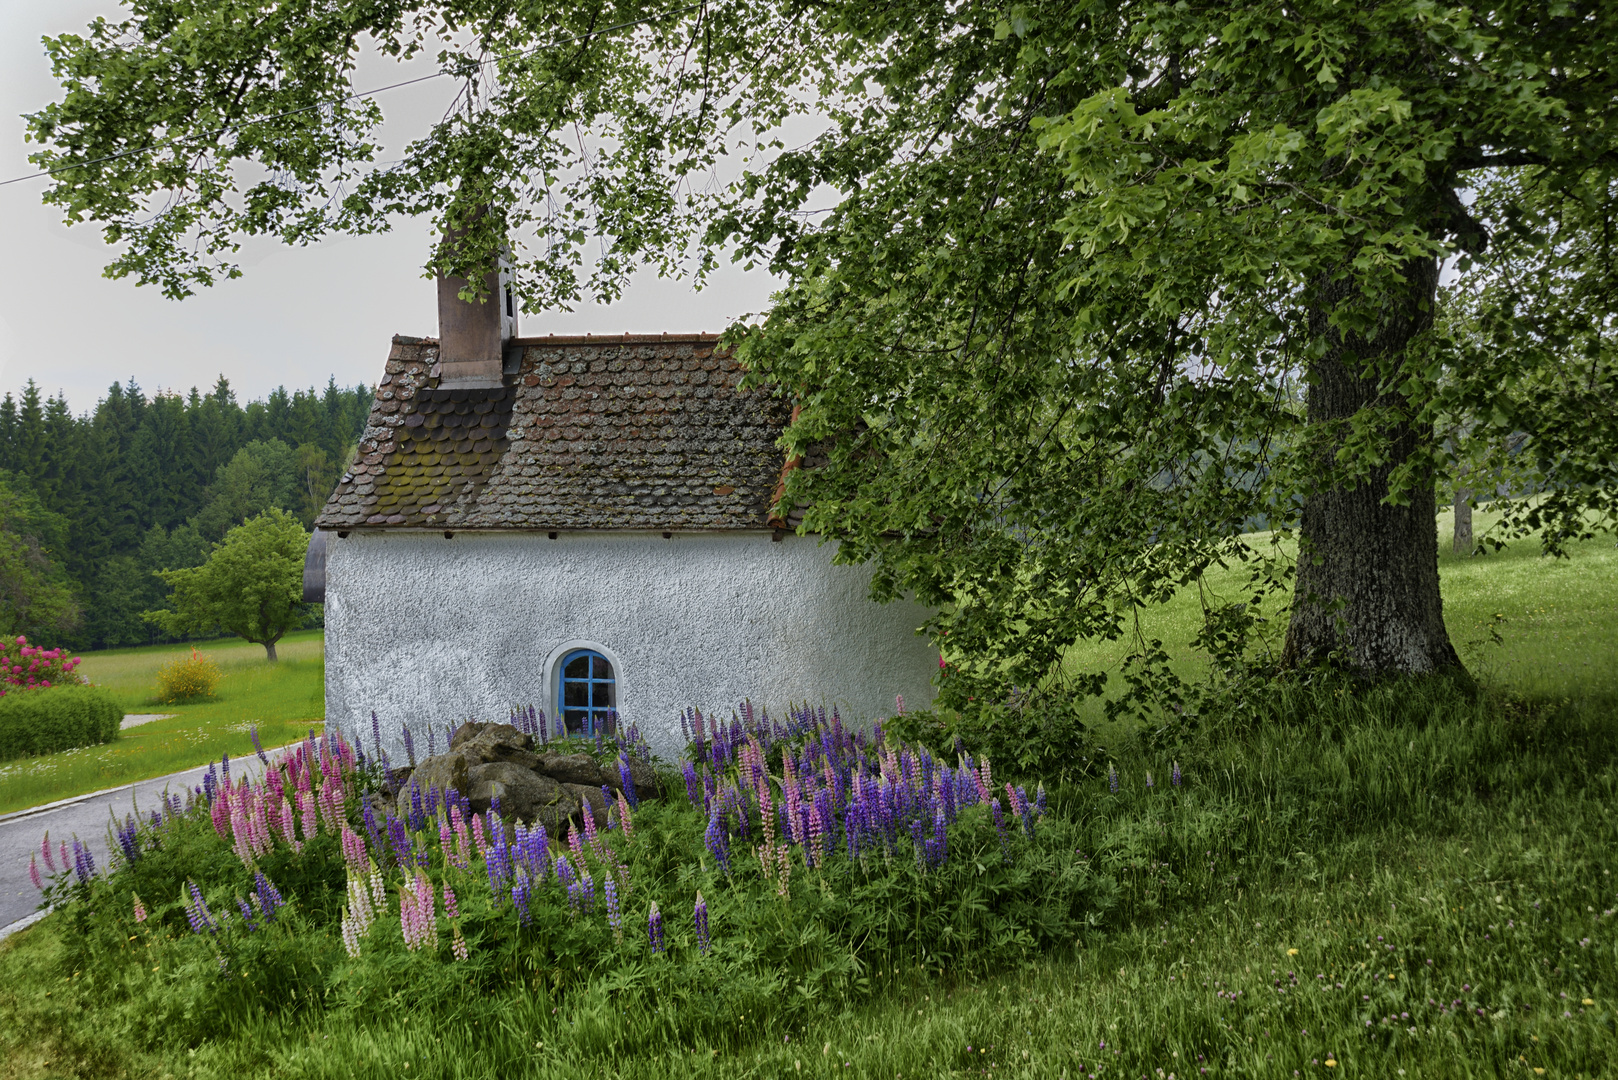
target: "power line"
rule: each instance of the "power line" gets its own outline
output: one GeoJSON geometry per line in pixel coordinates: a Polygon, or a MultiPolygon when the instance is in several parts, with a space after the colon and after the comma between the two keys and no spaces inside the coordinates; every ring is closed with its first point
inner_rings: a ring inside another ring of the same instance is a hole
{"type": "MultiPolygon", "coordinates": [[[[330,106],[333,102],[323,102],[274,114],[232,122],[215,129],[177,137],[149,145],[0,181],[0,187],[119,159],[221,134],[239,128],[270,122],[330,106]]],[[[658,14],[609,26],[590,33],[589,38],[599,37],[616,31],[657,22],[705,6],[705,0],[700,0],[658,14]]],[[[361,92],[354,92],[337,100],[342,103],[451,75],[450,71],[441,69],[433,73],[361,92]]],[[[496,63],[501,59],[514,59],[579,41],[576,36],[569,41],[557,40],[512,54],[504,58],[493,58],[477,62],[478,68],[496,63]]]]}

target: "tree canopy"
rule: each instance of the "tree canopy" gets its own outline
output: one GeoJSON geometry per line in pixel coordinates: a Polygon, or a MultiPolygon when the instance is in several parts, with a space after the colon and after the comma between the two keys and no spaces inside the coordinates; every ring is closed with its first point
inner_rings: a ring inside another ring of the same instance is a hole
{"type": "Polygon", "coordinates": [[[846,559],[874,562],[878,595],[910,591],[939,609],[932,628],[956,662],[955,690],[1048,678],[1075,637],[1124,635],[1132,605],[1164,597],[1217,560],[1254,562],[1252,592],[1210,611],[1210,628],[1252,626],[1254,604],[1274,589],[1295,588],[1283,663],[1331,662],[1369,674],[1440,671],[1458,663],[1442,623],[1432,522],[1434,491],[1467,453],[1506,454],[1548,495],[1522,523],[1544,526],[1551,546],[1614,514],[1618,378],[1612,351],[1617,6],[1595,0],[1393,0],[1372,4],[1251,0],[1035,4],[776,0],[748,5],[470,0],[213,5],[187,0],[132,0],[129,17],[46,42],[67,95],[28,118],[55,181],[47,196],[73,221],[97,220],[120,250],[110,269],[178,294],[237,271],[229,256],[244,235],[269,234],[302,244],[331,231],[376,231],[397,214],[427,215],[466,239],[423,255],[429,267],[473,277],[509,242],[527,310],[616,295],[636,265],[700,277],[726,255],[776,271],[788,282],[764,318],[730,330],[755,381],[776,387],[799,406],[786,442],[802,459],[784,494],[846,559]],[[410,57],[438,37],[441,67],[464,86],[456,107],[391,165],[377,162],[382,102],[350,84],[359,47],[410,57]],[[1283,544],[1257,551],[1238,535],[1260,519],[1299,537],[1296,574],[1283,544]]]}
{"type": "Polygon", "coordinates": [[[217,628],[264,646],[270,662],[277,659],[275,645],[287,632],[300,626],[309,612],[302,598],[302,572],[309,536],[297,519],[283,510],[272,508],[232,529],[199,567],[162,571],[158,575],[173,588],[172,609],[144,612],[144,617],[173,635],[206,634],[217,628]]]}

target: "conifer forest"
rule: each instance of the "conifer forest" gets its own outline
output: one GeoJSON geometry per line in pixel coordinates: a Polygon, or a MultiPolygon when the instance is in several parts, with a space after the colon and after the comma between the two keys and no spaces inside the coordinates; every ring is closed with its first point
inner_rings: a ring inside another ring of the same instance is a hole
{"type": "Polygon", "coordinates": [[[168,588],[153,572],[199,565],[229,529],[274,506],[295,513],[308,528],[347,462],[367,416],[373,391],[364,386],[341,387],[332,379],[323,390],[277,390],[243,406],[224,376],[208,391],[145,393],[134,380],[111,386],[92,410],[76,416],[63,396],[46,396],[34,381],[0,399],[0,631],[75,650],[147,644],[165,639],[140,613],[161,607],[168,588]]]}

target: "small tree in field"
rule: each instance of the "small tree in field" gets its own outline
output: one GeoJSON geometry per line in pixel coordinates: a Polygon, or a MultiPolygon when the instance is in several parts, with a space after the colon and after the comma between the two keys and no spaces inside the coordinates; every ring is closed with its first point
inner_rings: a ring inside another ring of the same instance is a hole
{"type": "Polygon", "coordinates": [[[174,636],[207,632],[217,627],[265,647],[269,661],[277,661],[276,642],[305,619],[310,606],[302,602],[302,568],[309,537],[296,517],[280,509],[271,509],[231,530],[200,567],[156,572],[173,589],[172,610],[144,612],[143,617],[174,636]]]}

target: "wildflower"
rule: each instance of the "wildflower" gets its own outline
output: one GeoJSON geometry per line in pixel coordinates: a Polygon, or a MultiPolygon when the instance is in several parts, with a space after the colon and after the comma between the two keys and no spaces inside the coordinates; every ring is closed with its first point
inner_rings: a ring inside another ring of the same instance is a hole
{"type": "Polygon", "coordinates": [[[1046,814],[1048,802],[1047,795],[1042,782],[1038,786],[1036,791],[1035,808],[1038,814],[1042,817],[1046,814]]]}
{"type": "Polygon", "coordinates": [[[531,921],[530,903],[531,889],[530,880],[526,873],[519,872],[511,889],[512,899],[517,910],[520,924],[527,927],[531,921]]]}
{"type": "Polygon", "coordinates": [[[631,772],[627,753],[620,754],[619,771],[622,791],[631,808],[638,808],[639,802],[631,772]]]}
{"type": "Polygon", "coordinates": [[[622,925],[617,886],[609,875],[604,884],[604,893],[608,923],[614,932],[615,940],[622,944],[622,925]]]}
{"type": "Polygon", "coordinates": [[[1149,790],[1155,786],[1151,772],[1147,771],[1145,774],[1145,785],[1149,790]]]}
{"type": "Polygon", "coordinates": [[[37,889],[43,891],[44,885],[36,858],[31,855],[29,873],[30,879],[37,889]]]}
{"type": "Polygon", "coordinates": [[[253,910],[239,894],[236,898],[237,904],[245,925],[250,932],[256,930],[257,926],[253,918],[253,910]]]}
{"type": "Polygon", "coordinates": [[[263,908],[266,918],[273,920],[276,911],[285,905],[284,899],[273,884],[262,871],[257,871],[255,877],[255,893],[263,908]]]}
{"type": "Polygon", "coordinates": [[[147,911],[140,897],[136,894],[132,894],[133,900],[133,914],[134,918],[137,923],[142,923],[147,920],[148,915],[147,911]]]}
{"type": "Polygon", "coordinates": [[[358,959],[360,955],[359,939],[362,935],[350,911],[345,910],[341,920],[341,935],[345,951],[350,958],[358,959]]]}
{"type": "Polygon", "coordinates": [[[617,798],[620,825],[626,842],[632,839],[633,831],[631,816],[631,807],[622,791],[618,791],[617,798]]]}
{"type": "Polygon", "coordinates": [[[707,955],[711,944],[709,928],[709,915],[707,905],[700,891],[696,895],[694,910],[694,917],[699,954],[703,956],[707,955]]]}
{"type": "Polygon", "coordinates": [[[1182,786],[1183,776],[1180,766],[1176,759],[1172,766],[1171,777],[1171,782],[1174,787],[1182,786]]]}
{"type": "Polygon", "coordinates": [[[453,920],[459,918],[457,899],[449,883],[445,882],[443,886],[443,895],[446,917],[453,920]]]}
{"type": "Polygon", "coordinates": [[[182,890],[181,901],[185,905],[188,922],[193,932],[199,934],[204,932],[217,933],[218,923],[208,908],[199,888],[194,881],[188,880],[186,890],[182,890]]]}
{"type": "Polygon", "coordinates": [[[648,919],[648,934],[651,950],[655,955],[664,952],[664,932],[662,916],[655,901],[653,901],[650,908],[648,919]]]}
{"type": "Polygon", "coordinates": [[[453,927],[452,934],[452,953],[458,961],[465,961],[468,956],[468,947],[458,924],[453,927]]]}
{"type": "Polygon", "coordinates": [[[250,726],[250,736],[257,755],[263,765],[268,766],[269,760],[261,744],[256,724],[250,726]]]}
{"type": "Polygon", "coordinates": [[[1119,789],[1119,776],[1114,765],[1109,764],[1108,773],[1108,781],[1109,791],[1115,795],[1119,789]]]}
{"type": "Polygon", "coordinates": [[[715,805],[711,814],[705,836],[707,846],[724,874],[729,876],[731,872],[729,836],[722,815],[722,811],[719,805],[715,805]]]}
{"type": "Polygon", "coordinates": [[[410,767],[414,769],[416,766],[413,737],[408,724],[405,724],[402,729],[403,739],[410,767]]]}
{"type": "Polygon", "coordinates": [[[58,871],[54,860],[49,838],[48,829],[42,838],[41,849],[48,871],[53,875],[58,871]]]}

